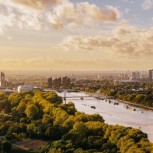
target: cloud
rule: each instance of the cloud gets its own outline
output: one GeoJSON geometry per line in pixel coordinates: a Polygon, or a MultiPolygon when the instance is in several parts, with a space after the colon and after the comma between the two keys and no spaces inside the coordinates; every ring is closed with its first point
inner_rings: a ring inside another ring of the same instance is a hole
{"type": "Polygon", "coordinates": [[[43,21],[40,12],[36,12],[32,10],[28,10],[18,7],[14,7],[13,5],[9,4],[1,4],[0,7],[0,31],[2,35],[4,32],[5,31],[12,28],[17,29],[25,29],[34,30],[38,30],[42,29],[43,25],[43,21]]]}
{"type": "Polygon", "coordinates": [[[42,9],[50,5],[55,5],[60,4],[62,0],[12,0],[15,2],[26,6],[38,9],[42,9]]]}
{"type": "Polygon", "coordinates": [[[92,50],[95,48],[102,47],[109,47],[109,46],[114,44],[114,43],[119,40],[116,39],[107,39],[99,36],[91,37],[83,37],[78,36],[74,37],[69,37],[61,44],[64,45],[66,47],[72,47],[72,45],[75,49],[79,49],[92,50]]]}
{"type": "Polygon", "coordinates": [[[42,9],[50,6],[58,4],[57,6],[54,6],[53,11],[48,12],[52,15],[52,16],[54,24],[58,22],[59,21],[60,23],[63,18],[67,21],[69,20],[69,22],[72,21],[79,23],[88,18],[88,20],[94,20],[106,22],[110,22],[118,20],[119,16],[120,18],[120,13],[118,9],[115,7],[111,6],[107,6],[107,8],[106,9],[102,9],[95,5],[96,4],[91,4],[87,2],[83,2],[77,3],[75,4],[67,0],[13,0],[14,2],[28,6],[34,8],[42,9]],[[82,19],[80,18],[85,17],[82,19]],[[59,20],[60,18],[60,22],[59,20]]]}
{"type": "Polygon", "coordinates": [[[112,6],[108,6],[104,9],[103,9],[99,7],[94,4],[91,4],[87,2],[75,3],[75,4],[67,0],[13,0],[13,3],[9,0],[10,1],[3,1],[0,5],[0,32],[1,34],[6,30],[10,28],[22,29],[39,30],[52,29],[51,27],[55,28],[56,29],[60,29],[73,24],[74,25],[80,26],[87,25],[93,25],[97,23],[113,23],[117,21],[120,17],[120,13],[118,9],[112,6]],[[23,6],[29,6],[32,8],[39,8],[39,10],[35,9],[29,9],[23,6]],[[17,3],[22,4],[24,5],[17,5],[17,3]],[[54,5],[54,4],[58,4],[59,5],[54,5]],[[48,6],[52,6],[51,8],[48,6]]]}
{"type": "Polygon", "coordinates": [[[153,0],[143,0],[142,8],[145,10],[149,10],[153,8],[153,0]]]}
{"type": "Polygon", "coordinates": [[[82,25],[88,23],[94,22],[111,23],[117,21],[120,17],[120,13],[118,9],[112,6],[107,6],[107,8],[106,9],[102,9],[93,4],[86,2],[77,3],[76,5],[70,2],[66,2],[68,3],[63,3],[63,4],[56,7],[55,7],[53,11],[55,13],[49,12],[47,13],[48,19],[54,26],[54,27],[61,28],[65,25],[67,24],[71,24],[82,25]]]}
{"type": "Polygon", "coordinates": [[[120,55],[137,56],[141,56],[145,55],[150,56],[148,55],[153,55],[153,28],[147,30],[145,29],[141,29],[128,25],[130,26],[123,26],[119,27],[112,31],[112,32],[111,36],[107,37],[98,36],[92,37],[82,37],[78,36],[74,37],[69,37],[64,40],[62,44],[66,49],[73,49],[71,48],[78,50],[91,50],[95,51],[100,49],[101,50],[105,51],[106,49],[108,52],[108,54],[120,55]]]}

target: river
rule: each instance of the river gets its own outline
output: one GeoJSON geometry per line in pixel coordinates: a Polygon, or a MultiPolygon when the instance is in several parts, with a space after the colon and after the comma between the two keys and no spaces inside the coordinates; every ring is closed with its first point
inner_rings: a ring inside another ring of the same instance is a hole
{"type": "MultiPolygon", "coordinates": [[[[88,114],[93,114],[97,113],[101,115],[104,118],[105,122],[106,123],[114,125],[122,125],[128,127],[138,128],[142,130],[143,132],[148,134],[148,137],[151,142],[153,142],[153,111],[135,107],[134,106],[130,106],[130,108],[136,108],[136,111],[133,111],[124,107],[126,105],[123,103],[119,102],[115,100],[111,100],[112,102],[110,105],[108,101],[107,102],[104,100],[98,100],[93,97],[86,97],[82,100],[79,98],[75,98],[71,99],[67,98],[66,102],[68,102],[70,101],[74,103],[77,110],[88,114]],[[115,105],[112,103],[117,102],[119,103],[119,105],[115,105]],[[95,109],[91,108],[91,106],[95,106],[97,108],[95,109]]],[[[88,95],[84,93],[77,93],[71,92],[66,94],[67,97],[86,96],[88,95]]],[[[58,95],[64,97],[64,93],[58,93],[58,95]]]]}

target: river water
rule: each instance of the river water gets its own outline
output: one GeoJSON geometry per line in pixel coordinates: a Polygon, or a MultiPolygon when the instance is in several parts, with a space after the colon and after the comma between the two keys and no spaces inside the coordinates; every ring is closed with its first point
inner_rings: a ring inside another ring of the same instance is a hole
{"type": "MultiPolygon", "coordinates": [[[[128,106],[131,108],[132,109],[128,109],[124,108],[125,104],[117,101],[115,100],[111,100],[112,102],[110,105],[108,101],[107,102],[104,100],[98,100],[93,97],[84,97],[83,101],[79,98],[67,98],[66,102],[68,102],[70,101],[74,103],[77,110],[88,114],[93,114],[97,113],[101,115],[104,118],[105,122],[106,123],[114,125],[122,125],[128,127],[138,128],[142,130],[143,132],[148,134],[148,137],[151,142],[153,142],[153,111],[149,110],[146,110],[142,108],[137,108],[132,106],[128,106]],[[119,105],[115,105],[112,103],[117,102],[119,103],[119,105]],[[97,108],[95,109],[91,108],[91,106],[95,106],[97,108]],[[130,110],[136,108],[136,111],[130,110]]],[[[87,96],[87,94],[83,93],[77,93],[71,92],[66,94],[67,97],[87,96]]],[[[58,95],[64,97],[64,93],[58,93],[58,95]]]]}

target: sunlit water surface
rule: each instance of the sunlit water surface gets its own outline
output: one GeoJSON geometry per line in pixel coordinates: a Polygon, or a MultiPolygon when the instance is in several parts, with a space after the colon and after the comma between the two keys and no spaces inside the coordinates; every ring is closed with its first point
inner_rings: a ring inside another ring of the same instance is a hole
{"type": "MultiPolygon", "coordinates": [[[[142,130],[143,132],[148,134],[148,137],[151,142],[153,142],[153,111],[142,109],[144,108],[136,108],[136,111],[129,110],[124,107],[125,105],[126,104],[122,103],[119,102],[119,105],[114,105],[113,102],[118,102],[119,101],[114,100],[110,100],[112,101],[112,103],[110,104],[104,100],[98,100],[92,97],[86,97],[82,100],[79,98],[70,98],[72,99],[67,98],[66,102],[68,102],[70,101],[74,103],[78,111],[83,112],[88,114],[92,114],[97,113],[101,115],[104,119],[106,123],[114,125],[122,125],[128,127],[138,128],[142,130]],[[91,108],[91,106],[95,106],[97,108],[95,109],[91,108]]],[[[67,97],[86,96],[88,96],[84,93],[76,93],[72,92],[66,94],[67,97]]],[[[58,95],[64,97],[64,93],[58,93],[58,95]]],[[[130,106],[130,108],[134,108],[136,107],[130,106]]]]}

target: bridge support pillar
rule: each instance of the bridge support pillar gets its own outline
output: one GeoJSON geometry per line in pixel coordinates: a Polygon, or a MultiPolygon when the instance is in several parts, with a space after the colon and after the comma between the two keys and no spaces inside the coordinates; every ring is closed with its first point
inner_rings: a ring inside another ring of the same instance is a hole
{"type": "Polygon", "coordinates": [[[66,105],[66,96],[67,90],[64,90],[64,99],[66,105]]]}

